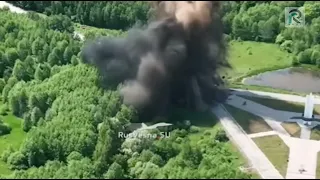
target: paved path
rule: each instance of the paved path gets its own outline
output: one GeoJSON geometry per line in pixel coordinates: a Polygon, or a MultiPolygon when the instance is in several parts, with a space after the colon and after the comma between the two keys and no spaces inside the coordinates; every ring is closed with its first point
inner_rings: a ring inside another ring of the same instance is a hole
{"type": "Polygon", "coordinates": [[[308,127],[304,126],[301,127],[300,125],[301,129],[301,133],[300,138],[303,139],[310,139],[311,131],[312,130],[308,127]]]}
{"type": "Polygon", "coordinates": [[[290,141],[290,148],[289,159],[286,177],[288,179],[315,179],[316,175],[317,159],[317,155],[320,149],[319,142],[296,138],[288,138],[288,141],[290,141]],[[305,169],[305,172],[299,173],[301,168],[305,169]]]}
{"type": "Polygon", "coordinates": [[[251,138],[254,138],[267,136],[274,135],[278,135],[278,133],[274,131],[266,131],[268,132],[263,132],[251,134],[247,135],[251,138]]]}
{"type": "MultiPolygon", "coordinates": [[[[232,94],[239,95],[244,95],[256,97],[260,97],[272,99],[277,99],[287,101],[304,103],[305,101],[305,97],[296,95],[286,94],[274,93],[270,92],[256,91],[252,90],[234,89],[230,89],[235,91],[232,91],[232,94]]],[[[320,98],[319,96],[315,96],[315,104],[320,104],[320,98]]]]}
{"type": "Polygon", "coordinates": [[[226,103],[230,105],[243,110],[254,114],[263,118],[272,129],[281,134],[285,135],[290,136],[287,132],[281,125],[282,119],[285,120],[286,117],[285,117],[280,113],[268,107],[259,104],[234,95],[232,95],[227,101],[226,103]],[[246,101],[246,105],[242,105],[244,101],[246,101]],[[274,118],[274,117],[278,117],[279,118],[274,118]]]}
{"type": "Polygon", "coordinates": [[[242,128],[237,124],[233,118],[226,110],[223,106],[220,105],[214,108],[213,107],[213,111],[220,120],[227,133],[232,141],[238,146],[241,151],[249,160],[259,173],[263,179],[284,179],[281,175],[275,168],[265,155],[261,151],[257,146],[252,140],[252,139],[248,137],[242,128]]]}
{"type": "Polygon", "coordinates": [[[266,119],[266,121],[274,130],[280,137],[288,146],[290,148],[289,159],[286,178],[289,179],[315,179],[317,163],[317,154],[320,150],[320,141],[309,140],[311,131],[310,132],[310,127],[305,126],[302,120],[298,121],[298,123],[301,127],[301,138],[303,139],[290,137],[289,133],[284,133],[284,129],[281,125],[281,121],[290,121],[294,122],[298,120],[291,120],[290,117],[299,115],[299,113],[295,113],[275,110],[234,95],[229,98],[230,99],[226,102],[231,105],[241,109],[252,113],[262,117],[266,119]],[[298,171],[302,168],[307,171],[301,173],[298,171]],[[244,101],[246,101],[246,105],[242,105],[244,101]]]}
{"type": "MultiPolygon", "coordinates": [[[[311,131],[311,129],[317,125],[320,125],[320,122],[310,122],[313,124],[308,126],[305,125],[303,120],[301,119],[289,119],[292,117],[300,117],[303,115],[300,113],[290,112],[275,110],[265,106],[264,105],[263,110],[265,110],[271,115],[275,117],[279,120],[289,122],[296,122],[301,128],[301,133],[300,138],[305,139],[310,139],[311,131]]],[[[247,90],[233,89],[236,90],[231,93],[233,94],[254,96],[257,97],[264,97],[274,99],[278,99],[287,101],[291,101],[304,103],[305,97],[303,97],[295,95],[282,94],[266,92],[256,91],[247,90]]],[[[318,98],[316,99],[317,103],[320,103],[320,99],[318,98]]],[[[316,118],[320,118],[320,116],[319,115],[315,115],[316,118]]],[[[253,110],[253,109],[249,111],[250,112],[254,111],[253,110]]],[[[260,109],[263,106],[259,106],[260,109]]],[[[241,99],[247,101],[249,100],[241,99]]],[[[239,98],[241,97],[235,96],[239,98]]],[[[240,108],[239,106],[236,107],[240,108]]],[[[277,129],[280,130],[281,132],[281,129],[277,129]]]]}

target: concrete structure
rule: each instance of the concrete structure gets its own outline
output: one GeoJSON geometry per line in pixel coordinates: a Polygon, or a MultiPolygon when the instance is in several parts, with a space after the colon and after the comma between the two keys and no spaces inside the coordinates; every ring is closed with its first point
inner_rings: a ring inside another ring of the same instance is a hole
{"type": "MultiPolygon", "coordinates": [[[[310,94],[306,96],[305,105],[305,107],[303,117],[306,118],[310,119],[313,118],[314,101],[314,98],[311,92],[310,94]]],[[[311,125],[311,122],[310,121],[308,122],[309,121],[305,122],[307,126],[308,125],[311,125]]]]}
{"type": "Polygon", "coordinates": [[[304,118],[312,118],[314,106],[314,98],[311,92],[310,94],[306,96],[305,106],[304,113],[304,118]]]}
{"type": "MultiPolygon", "coordinates": [[[[289,158],[286,176],[285,178],[290,179],[315,179],[316,175],[317,159],[317,154],[320,150],[320,141],[310,140],[310,129],[317,124],[319,124],[320,122],[314,120],[312,126],[305,126],[303,123],[305,118],[299,113],[289,112],[272,109],[249,100],[233,95],[226,103],[238,108],[252,113],[265,119],[265,120],[273,130],[268,132],[249,135],[247,136],[252,138],[257,137],[272,135],[276,132],[279,136],[290,149],[289,158]],[[297,122],[301,129],[301,138],[291,137],[288,133],[284,133],[285,130],[280,126],[281,122],[297,122]],[[300,114],[300,119],[290,119],[290,117],[299,116],[300,114]],[[243,101],[247,102],[245,106],[242,105],[243,101]]],[[[300,96],[295,96],[294,101],[306,102],[306,98],[300,96]]],[[[266,93],[266,94],[276,97],[276,99],[281,99],[281,95],[274,93],[266,93]]],[[[232,94],[244,94],[243,90],[240,92],[235,92],[232,94]]],[[[245,95],[256,95],[249,92],[245,95]]],[[[260,173],[262,171],[257,171],[260,173]]]]}
{"type": "Polygon", "coordinates": [[[231,141],[232,141],[237,145],[239,149],[247,158],[252,166],[255,168],[263,179],[283,179],[283,178],[279,172],[275,168],[265,155],[253,141],[250,137],[248,137],[244,130],[241,127],[233,118],[223,106],[219,105],[212,109],[213,113],[219,118],[221,123],[229,137],[231,141]]]}

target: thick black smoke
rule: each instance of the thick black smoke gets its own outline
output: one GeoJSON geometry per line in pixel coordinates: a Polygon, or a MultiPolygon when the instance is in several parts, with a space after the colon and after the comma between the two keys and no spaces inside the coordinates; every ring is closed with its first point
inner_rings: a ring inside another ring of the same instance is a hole
{"type": "MultiPolygon", "coordinates": [[[[224,99],[224,92],[218,87],[224,83],[217,73],[218,68],[222,66],[228,66],[226,59],[226,50],[223,36],[221,20],[218,11],[212,12],[214,8],[208,6],[213,6],[213,3],[207,2],[206,7],[202,4],[196,4],[192,10],[202,12],[206,10],[210,10],[210,18],[204,18],[204,16],[193,14],[188,16],[188,11],[177,12],[190,4],[188,8],[192,8],[192,3],[186,2],[182,5],[176,2],[174,9],[169,8],[171,12],[163,9],[163,5],[172,7],[172,4],[162,4],[162,10],[166,16],[162,16],[162,19],[153,22],[143,29],[131,29],[126,38],[115,38],[103,37],[86,44],[83,50],[83,58],[85,62],[96,66],[104,79],[105,85],[119,84],[124,83],[120,90],[125,104],[132,105],[141,111],[152,116],[163,115],[174,105],[180,105],[189,108],[200,110],[212,105],[215,101],[224,99]],[[202,20],[197,20],[197,16],[202,20]]],[[[159,3],[157,8],[161,9],[159,3]]]]}

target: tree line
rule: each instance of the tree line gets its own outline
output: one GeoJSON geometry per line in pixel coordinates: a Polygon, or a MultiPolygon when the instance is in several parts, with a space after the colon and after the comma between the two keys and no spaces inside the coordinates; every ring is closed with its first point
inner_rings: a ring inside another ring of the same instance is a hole
{"type": "MultiPolygon", "coordinates": [[[[9,111],[24,119],[21,129],[29,133],[19,149],[8,148],[0,157],[14,171],[9,178],[118,178],[250,178],[250,175],[242,172],[238,169],[237,158],[227,146],[227,138],[224,131],[212,132],[200,132],[200,140],[194,145],[188,136],[198,130],[194,128],[181,128],[173,131],[170,138],[161,140],[135,138],[130,141],[118,138],[118,134],[129,122],[138,122],[136,110],[121,103],[121,97],[116,89],[103,90],[98,84],[100,79],[96,69],[83,64],[80,57],[83,42],[73,36],[74,22],[102,28],[126,30],[138,21],[145,24],[149,16],[149,6],[143,2],[111,2],[33,1],[11,1],[11,3],[25,9],[45,13],[49,17],[43,17],[33,12],[23,15],[14,14],[5,9],[0,11],[0,51],[0,86],[1,98],[4,105],[0,111],[0,115],[4,115],[9,111]]],[[[319,3],[300,1],[281,2],[271,1],[251,1],[241,2],[229,1],[223,3],[222,12],[225,33],[228,38],[234,40],[246,40],[273,43],[278,44],[281,49],[297,55],[292,61],[294,65],[303,63],[320,65],[319,32],[320,21],[319,16],[320,8],[319,3]],[[305,6],[306,24],[305,28],[284,28],[284,8],[288,6],[305,6]]],[[[102,35],[115,36],[123,35],[122,31],[89,30],[84,33],[87,39],[102,35]]],[[[11,132],[11,128],[0,120],[0,136],[11,132]]]]}
{"type": "MultiPolygon", "coordinates": [[[[2,91],[1,99],[4,104],[1,115],[10,112],[23,119],[22,129],[27,132],[25,139],[18,150],[9,146],[1,155],[1,160],[5,162],[13,172],[8,178],[118,178],[207,178],[250,178],[251,175],[240,171],[237,157],[227,145],[228,139],[224,131],[220,130],[216,132],[200,132],[201,138],[195,146],[188,136],[195,132],[194,128],[174,130],[169,138],[160,140],[135,138],[130,140],[119,139],[118,133],[125,131],[125,127],[131,122],[137,122],[138,115],[136,110],[121,103],[121,98],[117,89],[102,89],[99,85],[100,78],[95,68],[82,63],[80,56],[83,42],[73,36],[74,27],[71,18],[63,14],[41,17],[35,13],[29,13],[25,15],[14,14],[5,9],[0,11],[0,24],[5,25],[0,28],[0,87],[2,91]]],[[[0,123],[0,128],[7,127],[4,123],[0,123]]]]}
{"type": "MultiPolygon", "coordinates": [[[[80,56],[83,43],[73,36],[75,22],[101,28],[126,30],[137,22],[146,23],[149,16],[149,6],[143,2],[87,1],[83,2],[61,1],[11,1],[11,3],[24,9],[45,13],[48,17],[43,17],[33,12],[23,15],[14,14],[5,9],[0,11],[0,46],[0,89],[3,106],[0,110],[0,115],[4,115],[10,111],[15,115],[24,119],[21,129],[27,132],[27,137],[18,149],[8,148],[1,156],[1,160],[7,163],[13,171],[9,178],[118,178],[229,178],[250,178],[251,174],[243,173],[238,169],[237,158],[227,146],[228,140],[223,130],[215,132],[200,132],[200,139],[197,144],[192,144],[189,135],[198,131],[193,127],[174,130],[169,138],[161,140],[135,138],[131,140],[118,139],[118,133],[124,131],[124,127],[138,118],[136,110],[121,103],[121,97],[116,89],[103,90],[98,84],[100,79],[96,69],[83,64],[80,56]]],[[[222,4],[222,15],[226,37],[233,40],[246,40],[273,43],[278,44],[280,48],[296,55],[292,60],[293,65],[303,64],[316,64],[320,67],[319,28],[320,24],[319,13],[320,4],[315,2],[295,1],[286,2],[266,1],[251,1],[241,2],[229,1],[222,4]],[[305,8],[306,24],[305,28],[284,28],[284,8],[288,6],[297,7],[301,6],[305,8]]],[[[115,36],[123,36],[123,31],[86,30],[85,35],[87,39],[102,35],[115,36]]],[[[11,132],[11,128],[0,119],[0,136],[11,132]]]]}
{"type": "MultiPolygon", "coordinates": [[[[292,65],[305,64],[314,64],[320,66],[320,50],[318,45],[319,39],[318,25],[320,21],[320,3],[309,1],[291,1],[287,2],[269,1],[227,1],[222,3],[222,14],[224,25],[224,32],[228,35],[228,39],[239,40],[244,40],[273,43],[277,43],[281,49],[295,54],[292,60],[292,65]],[[303,28],[285,28],[285,16],[284,11],[285,7],[305,7],[305,12],[306,26],[303,28]]],[[[101,1],[90,2],[90,1],[81,2],[65,1],[41,1],[37,2],[31,1],[11,1],[10,3],[25,9],[44,13],[48,15],[55,14],[63,14],[72,19],[72,21],[87,25],[104,28],[113,29],[127,29],[137,22],[146,23],[151,11],[148,3],[140,1],[129,2],[125,1],[118,2],[114,1],[107,2],[101,1]]],[[[92,33],[87,33],[88,37],[93,37],[92,33]]]]}
{"type": "Polygon", "coordinates": [[[112,29],[120,29],[124,30],[129,28],[138,22],[142,24],[146,23],[148,19],[149,5],[143,1],[36,1],[9,1],[9,3],[24,9],[38,12],[43,13],[47,15],[55,15],[62,14],[67,16],[75,22],[82,24],[101,28],[112,29]]]}
{"type": "Polygon", "coordinates": [[[246,40],[262,42],[275,43],[279,45],[281,49],[294,54],[292,61],[292,65],[305,64],[314,64],[320,66],[319,37],[320,33],[319,28],[320,3],[309,1],[296,1],[282,2],[273,1],[269,2],[245,2],[241,3],[231,2],[225,2],[223,10],[224,15],[223,17],[225,33],[229,35],[231,39],[240,40],[246,40]],[[285,7],[305,7],[305,26],[301,28],[298,27],[294,28],[285,28],[285,7]]]}

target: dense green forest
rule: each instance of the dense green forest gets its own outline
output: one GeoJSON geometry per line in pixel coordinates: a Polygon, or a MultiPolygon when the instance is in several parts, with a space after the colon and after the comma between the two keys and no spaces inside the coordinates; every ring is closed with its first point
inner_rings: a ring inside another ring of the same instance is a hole
{"type": "MultiPolygon", "coordinates": [[[[319,35],[320,17],[320,3],[311,1],[285,1],[281,2],[275,1],[245,1],[239,2],[231,1],[223,2],[223,18],[225,34],[229,35],[229,39],[244,40],[275,43],[279,44],[280,48],[296,55],[292,60],[293,65],[304,64],[314,64],[320,66],[320,47],[318,44],[320,41],[319,35]],[[299,7],[302,6],[305,8],[305,17],[307,26],[303,28],[285,28],[284,21],[285,16],[284,11],[284,7],[299,7]]],[[[137,22],[145,23],[152,12],[147,3],[139,1],[131,2],[120,1],[100,2],[87,1],[83,2],[67,1],[12,1],[11,3],[24,9],[31,10],[47,14],[63,14],[71,18],[74,22],[78,22],[82,24],[112,29],[126,29],[137,22]]]]}
{"type": "Polygon", "coordinates": [[[273,1],[261,3],[262,2],[251,2],[246,2],[240,3],[230,2],[226,2],[223,7],[224,13],[223,19],[225,28],[225,33],[229,35],[232,39],[273,43],[279,44],[280,48],[294,54],[292,61],[293,65],[298,65],[299,63],[306,64],[316,64],[320,67],[319,25],[320,27],[320,3],[309,1],[291,1],[281,2],[273,1]],[[306,26],[302,28],[285,28],[285,20],[284,7],[299,7],[301,6],[305,7],[305,12],[306,26]]]}
{"type": "Polygon", "coordinates": [[[127,29],[133,25],[137,23],[143,24],[147,22],[149,11],[149,7],[147,3],[142,1],[79,1],[8,1],[11,3],[26,10],[30,10],[46,14],[47,15],[59,14],[63,14],[69,17],[75,22],[82,24],[101,28],[114,29],[127,29]]]}
{"type": "MultiPolygon", "coordinates": [[[[240,163],[239,156],[232,151],[225,133],[219,128],[212,131],[201,131],[196,127],[177,129],[172,132],[169,138],[159,140],[151,139],[137,138],[126,140],[118,138],[118,132],[124,131],[123,127],[130,122],[136,122],[137,112],[133,109],[122,104],[118,90],[102,90],[99,85],[99,77],[96,69],[82,63],[80,53],[83,42],[73,37],[74,25],[69,17],[64,15],[51,15],[43,18],[35,13],[24,15],[14,14],[3,8],[0,12],[0,24],[4,25],[0,30],[0,68],[0,86],[2,93],[0,104],[1,118],[6,118],[10,114],[23,119],[20,129],[27,133],[18,149],[13,147],[9,143],[5,144],[6,148],[1,154],[1,161],[6,164],[11,173],[3,175],[0,165],[0,176],[11,178],[236,178],[248,178],[252,176],[239,170],[240,163]],[[192,144],[196,141],[197,145],[192,144]]],[[[11,126],[0,119],[1,135],[5,136],[11,132],[11,126]]],[[[16,121],[20,119],[10,119],[16,121]]]]}
{"type": "MultiPolygon", "coordinates": [[[[75,23],[102,28],[107,28],[113,30],[85,31],[85,38],[90,39],[98,35],[117,36],[124,35],[127,29],[137,23],[146,23],[152,12],[146,2],[86,1],[11,1],[9,2],[24,9],[46,14],[47,18],[31,12],[26,15],[14,14],[5,9],[0,11],[0,52],[0,89],[2,93],[0,101],[0,137],[11,133],[12,127],[2,119],[11,114],[23,119],[21,129],[27,134],[19,148],[14,148],[9,145],[1,154],[1,159],[8,167],[11,173],[2,175],[0,162],[0,177],[19,178],[248,178],[252,176],[239,170],[239,156],[232,151],[224,131],[218,128],[213,131],[202,131],[195,127],[177,129],[172,132],[170,138],[159,140],[137,138],[125,141],[117,136],[129,122],[135,122],[138,114],[133,108],[123,105],[117,90],[105,90],[99,87],[99,77],[95,68],[83,64],[80,55],[83,42],[73,36],[75,23]]],[[[320,3],[305,1],[278,2],[274,1],[260,1],[242,2],[228,1],[223,3],[222,10],[225,34],[228,40],[265,42],[278,44],[281,49],[297,55],[292,61],[293,65],[304,64],[316,64],[320,67],[320,13],[320,3]],[[284,10],[285,6],[305,6],[307,25],[303,28],[284,28],[284,10]]],[[[183,115],[173,121],[185,120],[183,115]]]]}

